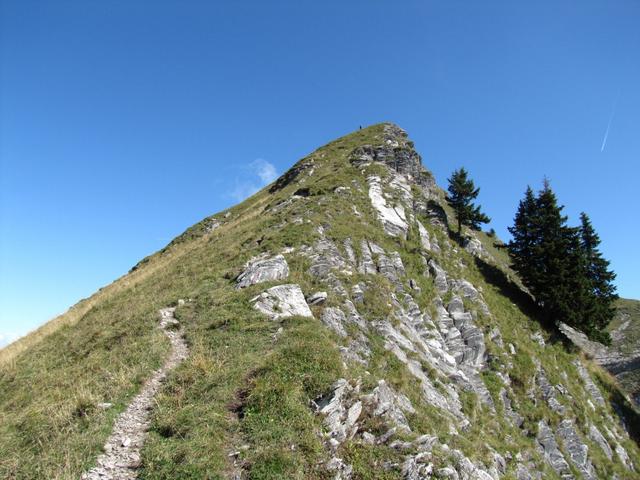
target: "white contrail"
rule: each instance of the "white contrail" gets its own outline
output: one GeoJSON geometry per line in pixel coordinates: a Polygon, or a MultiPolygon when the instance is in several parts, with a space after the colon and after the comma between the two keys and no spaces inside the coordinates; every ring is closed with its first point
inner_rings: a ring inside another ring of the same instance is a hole
{"type": "Polygon", "coordinates": [[[601,154],[604,150],[608,137],[613,118],[614,118],[615,113],[618,101],[620,95],[620,91],[619,91],[613,104],[612,110],[611,113],[603,140],[601,147],[601,154]]]}

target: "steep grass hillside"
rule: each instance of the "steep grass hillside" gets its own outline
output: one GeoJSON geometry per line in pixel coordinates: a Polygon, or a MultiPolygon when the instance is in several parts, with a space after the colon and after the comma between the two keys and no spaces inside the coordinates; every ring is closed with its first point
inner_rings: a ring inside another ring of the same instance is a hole
{"type": "Polygon", "coordinates": [[[616,376],[623,387],[632,397],[637,407],[640,408],[640,300],[622,299],[618,300],[616,305],[617,313],[614,319],[608,327],[609,332],[612,337],[612,341],[611,348],[618,352],[623,358],[628,359],[627,364],[623,368],[616,372],[616,376]]]}
{"type": "Polygon", "coordinates": [[[135,474],[144,479],[291,478],[295,479],[546,478],[639,478],[640,452],[616,413],[625,401],[610,376],[544,327],[496,239],[479,232],[466,232],[458,239],[448,227],[456,223],[439,188],[402,130],[392,124],[380,124],[351,133],[311,153],[273,184],[237,206],[194,225],[163,250],[142,260],[132,271],[38,331],[0,353],[0,479],[77,478],[94,466],[117,416],[167,356],[171,345],[158,326],[160,309],[173,306],[189,347],[189,356],[170,375],[155,400],[150,430],[135,474]]]}

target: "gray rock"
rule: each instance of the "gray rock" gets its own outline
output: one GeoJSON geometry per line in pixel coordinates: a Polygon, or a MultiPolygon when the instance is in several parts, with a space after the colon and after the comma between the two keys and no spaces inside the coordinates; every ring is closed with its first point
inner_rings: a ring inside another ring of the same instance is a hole
{"type": "Polygon", "coordinates": [[[609,444],[601,433],[594,424],[590,424],[589,429],[589,438],[600,447],[603,452],[607,457],[610,461],[612,459],[613,453],[609,444]]]}
{"type": "Polygon", "coordinates": [[[575,360],[573,363],[579,375],[584,383],[586,390],[594,401],[601,406],[605,406],[605,401],[600,391],[591,378],[586,369],[579,360],[575,360]]]}
{"type": "Polygon", "coordinates": [[[415,279],[409,279],[409,287],[413,290],[419,293],[421,292],[421,289],[415,279]]]}
{"type": "Polygon", "coordinates": [[[441,295],[447,292],[449,288],[448,286],[446,272],[431,258],[428,263],[430,271],[434,278],[436,289],[441,295]]]}
{"type": "Polygon", "coordinates": [[[455,357],[458,362],[478,368],[484,365],[486,349],[483,332],[474,324],[472,316],[469,312],[464,312],[464,305],[460,297],[454,296],[448,306],[448,312],[439,309],[439,321],[447,330],[447,344],[451,350],[451,354],[455,357]]]}
{"type": "Polygon", "coordinates": [[[341,458],[333,456],[327,463],[326,466],[327,470],[335,474],[334,480],[348,480],[352,478],[353,468],[352,466],[344,462],[345,461],[341,458]]]}
{"type": "Polygon", "coordinates": [[[428,232],[422,223],[418,221],[417,224],[420,238],[421,242],[422,248],[428,251],[432,250],[431,244],[430,237],[428,232]]]}
{"type": "Polygon", "coordinates": [[[410,401],[405,395],[397,393],[383,380],[380,380],[377,387],[373,390],[371,394],[362,397],[363,402],[368,406],[370,412],[373,416],[385,418],[386,421],[402,430],[409,432],[411,431],[405,413],[416,413],[410,401]]]}
{"type": "Polygon", "coordinates": [[[299,286],[295,284],[287,284],[273,287],[250,300],[254,304],[254,308],[275,320],[294,316],[313,317],[312,313],[299,286]]]}
{"type": "MultiPolygon", "coordinates": [[[[623,349],[620,347],[624,343],[613,341],[611,346],[608,347],[598,342],[589,340],[585,334],[563,323],[559,323],[558,326],[561,332],[598,364],[602,366],[614,375],[623,388],[630,394],[636,405],[640,406],[640,385],[638,372],[640,371],[640,346],[633,349],[623,349]]],[[[624,324],[613,332],[618,339],[624,330],[624,324]]]]}
{"type": "Polygon", "coordinates": [[[321,319],[322,323],[341,337],[347,337],[347,333],[345,329],[345,325],[347,320],[345,314],[338,308],[332,307],[328,307],[323,310],[321,315],[321,319]]]}
{"type": "Polygon", "coordinates": [[[445,467],[438,469],[436,472],[437,478],[456,480],[459,480],[460,476],[459,476],[457,471],[452,467],[445,467]]]}
{"type": "Polygon", "coordinates": [[[551,410],[561,415],[565,415],[567,409],[558,401],[557,396],[558,390],[552,385],[551,385],[547,378],[543,368],[538,363],[538,368],[535,379],[543,398],[547,403],[551,410]]]}
{"type": "Polygon", "coordinates": [[[635,471],[635,467],[633,463],[629,457],[626,451],[622,445],[618,444],[617,444],[615,448],[615,451],[618,457],[623,464],[627,469],[631,471],[635,471]]]}
{"type": "Polygon", "coordinates": [[[529,468],[522,464],[518,464],[516,468],[516,473],[515,471],[516,479],[517,480],[534,480],[534,478],[540,478],[540,473],[536,471],[537,475],[536,477],[532,476],[532,475],[531,471],[534,469],[529,468]]]}
{"type": "Polygon", "coordinates": [[[536,332],[530,335],[530,339],[534,341],[540,345],[541,347],[545,347],[545,342],[543,337],[541,333],[540,332],[536,332]]]}
{"type": "Polygon", "coordinates": [[[411,456],[405,459],[401,466],[401,473],[404,480],[420,480],[432,478],[433,468],[433,464],[420,461],[422,459],[417,456],[411,456]]]}
{"type": "Polygon", "coordinates": [[[392,283],[396,287],[397,291],[403,291],[403,287],[401,278],[405,276],[406,274],[400,255],[396,252],[391,252],[388,257],[382,253],[378,255],[378,271],[392,283]]]}
{"type": "MultiPolygon", "coordinates": [[[[342,297],[347,297],[347,292],[341,282],[336,276],[334,272],[336,271],[347,274],[352,274],[351,266],[345,261],[338,249],[332,241],[322,236],[312,247],[306,246],[300,248],[300,253],[311,260],[311,265],[308,272],[313,276],[325,282],[332,288],[335,293],[342,297]]],[[[321,236],[324,230],[320,228],[321,236]]]]}
{"type": "Polygon", "coordinates": [[[386,233],[391,236],[397,237],[406,238],[409,226],[407,220],[404,208],[402,205],[389,206],[384,196],[380,177],[376,176],[371,176],[367,179],[369,186],[369,197],[372,205],[376,211],[386,233]]]}
{"type": "Polygon", "coordinates": [[[415,150],[412,143],[408,140],[406,132],[394,124],[386,124],[384,128],[385,141],[381,144],[375,145],[362,145],[353,150],[349,157],[350,162],[357,167],[375,162],[384,163],[392,170],[406,177],[410,183],[418,185],[428,191],[435,188],[435,181],[432,176],[422,165],[420,156],[415,150]]]}
{"type": "Polygon", "coordinates": [[[274,281],[286,279],[289,274],[289,270],[288,265],[283,255],[278,255],[268,258],[261,258],[253,259],[245,265],[245,269],[236,279],[236,289],[244,288],[256,284],[269,281],[274,281]]]}
{"type": "Polygon", "coordinates": [[[538,423],[538,427],[537,440],[541,448],[546,461],[563,480],[574,479],[571,470],[564,456],[560,450],[554,435],[545,420],[540,420],[538,423]]]}
{"type": "Polygon", "coordinates": [[[308,305],[318,305],[325,302],[327,298],[327,292],[320,291],[314,293],[308,297],[307,296],[307,301],[308,305]]]}
{"type": "Polygon", "coordinates": [[[504,345],[501,333],[499,328],[496,325],[489,333],[489,339],[496,345],[501,348],[504,348],[504,345]]]}
{"type": "Polygon", "coordinates": [[[557,429],[557,436],[561,439],[569,458],[585,480],[596,480],[597,476],[588,455],[588,446],[584,444],[577,432],[572,421],[567,419],[561,422],[557,429]]]}
{"type": "Polygon", "coordinates": [[[335,441],[328,444],[337,447],[345,441],[352,438],[357,432],[358,428],[357,421],[362,411],[362,402],[357,400],[354,404],[350,402],[351,398],[358,393],[359,387],[352,387],[346,379],[339,379],[333,386],[333,390],[329,396],[317,402],[319,412],[325,417],[324,424],[327,429],[329,437],[335,441]]]}
{"type": "Polygon", "coordinates": [[[524,418],[518,413],[514,409],[510,398],[509,397],[506,389],[502,388],[499,393],[500,398],[507,416],[513,423],[516,427],[520,428],[524,422],[524,418]]]}
{"type": "Polygon", "coordinates": [[[369,244],[366,240],[362,240],[361,247],[362,259],[358,267],[358,272],[362,274],[373,274],[377,273],[377,269],[373,261],[372,252],[369,244]]]}
{"type": "Polygon", "coordinates": [[[490,256],[478,238],[472,237],[465,238],[464,246],[465,250],[475,257],[482,258],[486,258],[490,256]]]}
{"type": "MultiPolygon", "coordinates": [[[[436,388],[423,369],[419,361],[408,357],[405,349],[421,357],[424,361],[445,367],[445,363],[431,355],[427,344],[422,341],[410,324],[403,324],[403,329],[411,336],[411,340],[398,330],[389,322],[385,320],[374,323],[375,327],[385,339],[385,348],[392,352],[406,367],[410,374],[419,380],[423,395],[426,402],[451,414],[462,422],[463,427],[468,425],[468,421],[461,411],[462,407],[456,391],[450,385],[443,385],[446,395],[436,388]]],[[[453,372],[451,364],[448,369],[453,372]]]]}
{"type": "Polygon", "coordinates": [[[364,302],[364,296],[366,288],[366,285],[365,285],[361,282],[354,285],[351,290],[352,298],[354,302],[359,303],[359,304],[364,302]]]}
{"type": "Polygon", "coordinates": [[[347,238],[348,239],[345,239],[343,243],[348,263],[352,266],[356,268],[357,262],[351,239],[347,238]]]}
{"type": "Polygon", "coordinates": [[[358,333],[350,339],[348,345],[339,347],[343,359],[347,362],[355,362],[363,365],[367,365],[368,359],[371,355],[371,351],[367,337],[363,333],[358,333]]]}
{"type": "Polygon", "coordinates": [[[307,250],[307,254],[312,260],[312,265],[309,272],[314,276],[320,278],[326,278],[333,268],[342,271],[349,272],[350,269],[338,249],[332,241],[326,238],[322,238],[316,242],[310,253],[307,250]]]}

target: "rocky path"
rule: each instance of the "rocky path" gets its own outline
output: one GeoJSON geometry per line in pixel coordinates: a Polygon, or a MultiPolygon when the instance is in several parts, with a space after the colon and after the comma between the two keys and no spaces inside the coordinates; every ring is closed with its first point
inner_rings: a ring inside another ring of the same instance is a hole
{"type": "Polygon", "coordinates": [[[137,477],[137,470],[140,465],[140,452],[145,440],[150,421],[150,413],[155,396],[167,374],[188,356],[188,348],[179,329],[179,324],[174,315],[175,307],[160,309],[160,327],[170,340],[172,347],[171,354],[163,366],[155,372],[150,379],[146,381],[141,391],[132,401],[126,410],[117,417],[113,430],[104,447],[104,453],[98,457],[95,467],[82,475],[81,480],[114,480],[133,479],[137,477]]]}

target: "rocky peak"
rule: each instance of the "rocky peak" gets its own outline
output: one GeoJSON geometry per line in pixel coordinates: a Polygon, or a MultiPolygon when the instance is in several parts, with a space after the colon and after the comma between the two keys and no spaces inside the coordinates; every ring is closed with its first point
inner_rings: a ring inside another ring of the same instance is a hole
{"type": "Polygon", "coordinates": [[[350,154],[349,159],[352,164],[359,166],[373,162],[379,162],[383,163],[398,173],[405,175],[409,181],[425,187],[430,187],[436,184],[433,177],[423,166],[421,157],[415,149],[413,143],[403,129],[393,123],[385,123],[382,127],[382,134],[377,138],[378,142],[370,144],[366,144],[356,147],[350,154]]]}

